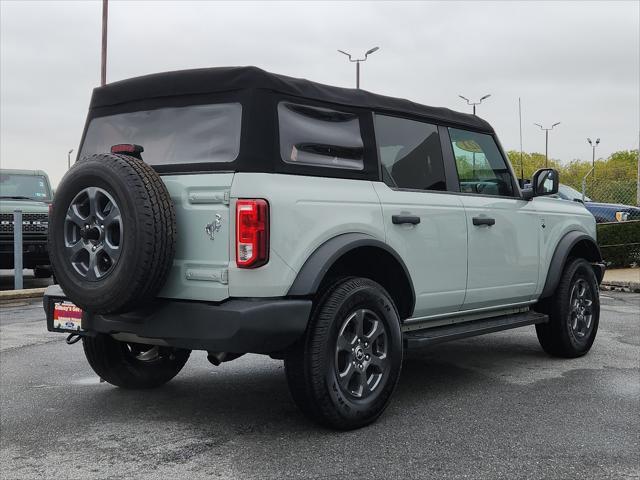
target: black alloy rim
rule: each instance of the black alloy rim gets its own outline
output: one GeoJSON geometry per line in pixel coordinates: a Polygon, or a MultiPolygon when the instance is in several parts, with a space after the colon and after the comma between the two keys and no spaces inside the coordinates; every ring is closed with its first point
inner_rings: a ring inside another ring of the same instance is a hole
{"type": "Polygon", "coordinates": [[[377,313],[367,309],[359,309],[347,315],[338,332],[335,351],[335,373],[339,384],[342,391],[357,400],[369,399],[381,390],[389,374],[390,365],[389,354],[389,334],[385,325],[377,313]]]}
{"type": "Polygon", "coordinates": [[[100,280],[113,271],[122,253],[123,228],[122,217],[119,207],[114,199],[106,190],[96,187],[87,187],[77,194],[69,206],[66,214],[64,226],[64,236],[66,259],[80,276],[89,281],[96,281],[100,280]]]}

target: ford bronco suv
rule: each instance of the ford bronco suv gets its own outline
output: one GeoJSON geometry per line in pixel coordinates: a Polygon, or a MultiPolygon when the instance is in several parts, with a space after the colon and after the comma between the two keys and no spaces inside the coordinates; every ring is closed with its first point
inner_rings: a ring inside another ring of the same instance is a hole
{"type": "Polygon", "coordinates": [[[152,388],[170,381],[186,363],[191,350],[205,350],[214,365],[251,352],[282,359],[293,400],[307,416],[331,428],[354,429],[374,421],[388,404],[399,378],[404,350],[515,327],[533,325],[543,349],[551,355],[572,358],[587,353],[595,339],[599,317],[598,286],[604,272],[593,216],[578,203],[560,202],[547,196],[557,193],[559,178],[551,168],[536,172],[530,189],[520,189],[492,126],[478,117],[358,90],[344,89],[273,74],[249,66],[163,73],[117,82],[94,90],[77,163],[64,175],[51,214],[50,251],[59,286],[49,287],[44,298],[48,330],[70,333],[68,343],[81,339],[88,362],[100,378],[122,388],[152,388]]]}
{"type": "Polygon", "coordinates": [[[0,169],[0,269],[14,269],[14,211],[18,210],[22,211],[22,237],[23,267],[34,270],[35,278],[46,278],[51,276],[47,246],[49,204],[52,200],[52,192],[47,174],[40,170],[30,170],[0,169]]]}

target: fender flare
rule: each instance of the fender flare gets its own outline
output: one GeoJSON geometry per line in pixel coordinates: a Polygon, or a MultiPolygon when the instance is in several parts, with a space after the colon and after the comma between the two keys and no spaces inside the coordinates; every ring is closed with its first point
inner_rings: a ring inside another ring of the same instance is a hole
{"type": "Polygon", "coordinates": [[[385,243],[369,235],[361,233],[347,233],[333,237],[318,247],[308,258],[298,273],[288,292],[287,296],[310,296],[316,293],[325,275],[338,259],[350,251],[360,247],[377,247],[391,254],[402,268],[411,288],[411,310],[415,304],[415,291],[411,276],[403,260],[395,250],[385,243]]]}
{"type": "MultiPolygon", "coordinates": [[[[575,245],[579,242],[586,241],[593,247],[597,257],[592,263],[601,264],[602,258],[599,247],[592,237],[580,231],[570,231],[558,242],[550,263],[544,287],[540,299],[551,296],[557,288],[569,254],[575,245]]],[[[594,269],[599,283],[604,273],[603,268],[594,269]]]]}

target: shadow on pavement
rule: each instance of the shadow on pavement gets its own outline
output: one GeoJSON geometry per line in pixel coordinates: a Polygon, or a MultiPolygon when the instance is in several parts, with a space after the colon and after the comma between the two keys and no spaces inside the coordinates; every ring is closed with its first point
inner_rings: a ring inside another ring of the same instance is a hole
{"type": "MultiPolygon", "coordinates": [[[[33,270],[25,270],[23,272],[23,288],[27,289],[47,287],[53,283],[51,278],[35,278],[34,275],[33,270]]],[[[14,290],[14,270],[4,270],[0,270],[0,290],[14,290]]]]}

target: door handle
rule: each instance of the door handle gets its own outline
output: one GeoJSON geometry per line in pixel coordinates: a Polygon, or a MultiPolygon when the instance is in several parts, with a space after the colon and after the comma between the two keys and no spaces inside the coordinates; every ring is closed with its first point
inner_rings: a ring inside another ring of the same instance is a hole
{"type": "Polygon", "coordinates": [[[477,226],[484,225],[491,226],[495,224],[495,220],[494,218],[484,217],[473,217],[472,222],[473,220],[473,225],[477,226]]]}
{"type": "Polygon", "coordinates": [[[418,216],[406,215],[393,215],[392,218],[392,223],[397,225],[400,224],[411,224],[416,225],[420,223],[420,217],[418,216]]]}

